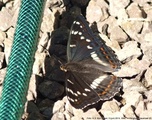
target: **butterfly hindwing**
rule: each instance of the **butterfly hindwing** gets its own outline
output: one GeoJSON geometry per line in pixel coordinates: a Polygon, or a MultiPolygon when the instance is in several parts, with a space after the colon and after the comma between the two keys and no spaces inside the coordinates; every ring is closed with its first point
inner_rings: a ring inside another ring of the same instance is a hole
{"type": "Polygon", "coordinates": [[[122,83],[121,79],[113,75],[108,75],[103,72],[100,68],[96,68],[94,65],[96,64],[94,62],[82,61],[77,64],[69,63],[69,66],[73,66],[71,67],[74,68],[74,71],[67,72],[67,79],[66,83],[67,89],[67,95],[69,100],[71,104],[77,108],[84,108],[92,104],[96,103],[101,100],[107,100],[111,98],[117,93],[119,92],[122,83]],[[84,66],[84,63],[88,63],[86,64],[84,66]]]}

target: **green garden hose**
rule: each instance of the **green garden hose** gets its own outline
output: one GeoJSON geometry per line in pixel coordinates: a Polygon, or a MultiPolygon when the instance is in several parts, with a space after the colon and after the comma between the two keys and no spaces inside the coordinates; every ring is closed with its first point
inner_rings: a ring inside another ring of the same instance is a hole
{"type": "Polygon", "coordinates": [[[17,24],[16,29],[14,36],[14,39],[11,54],[9,59],[9,63],[7,69],[6,75],[4,81],[1,99],[0,100],[0,120],[20,120],[24,109],[24,105],[26,101],[26,97],[29,83],[29,80],[31,76],[33,63],[34,61],[34,57],[38,40],[38,33],[40,26],[43,10],[45,0],[22,0],[17,24]]]}

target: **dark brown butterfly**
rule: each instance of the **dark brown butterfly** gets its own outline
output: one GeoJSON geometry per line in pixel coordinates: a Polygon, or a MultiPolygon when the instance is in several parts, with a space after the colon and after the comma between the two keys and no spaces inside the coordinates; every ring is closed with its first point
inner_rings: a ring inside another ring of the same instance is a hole
{"type": "Polygon", "coordinates": [[[67,97],[73,107],[83,109],[88,106],[96,103],[100,101],[101,100],[106,100],[110,99],[116,95],[119,92],[122,85],[122,81],[121,78],[116,77],[111,73],[119,69],[121,65],[119,61],[111,48],[109,48],[101,38],[97,38],[89,27],[85,19],[82,15],[79,15],[73,23],[71,29],[69,37],[69,39],[67,47],[67,63],[61,67],[66,73],[66,87],[67,97]]]}

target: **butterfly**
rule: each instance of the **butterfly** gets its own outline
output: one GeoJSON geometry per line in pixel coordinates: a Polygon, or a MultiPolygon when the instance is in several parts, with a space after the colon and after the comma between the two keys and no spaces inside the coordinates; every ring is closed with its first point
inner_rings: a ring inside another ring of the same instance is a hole
{"type": "Polygon", "coordinates": [[[76,19],[74,21],[71,27],[69,38],[67,46],[67,63],[61,66],[61,69],[66,72],[66,89],[67,97],[69,101],[72,106],[78,109],[83,109],[100,101],[101,100],[108,100],[115,96],[120,90],[120,89],[122,85],[122,79],[112,74],[112,72],[114,72],[120,69],[121,65],[120,61],[117,58],[117,57],[112,49],[106,45],[104,41],[100,38],[97,38],[89,27],[89,26],[85,19],[82,15],[78,15],[76,19]]]}

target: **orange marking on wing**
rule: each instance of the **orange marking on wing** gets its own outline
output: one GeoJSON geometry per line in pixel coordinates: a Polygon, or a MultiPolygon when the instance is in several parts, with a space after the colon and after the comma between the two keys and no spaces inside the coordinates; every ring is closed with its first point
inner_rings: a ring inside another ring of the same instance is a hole
{"type": "Polygon", "coordinates": [[[101,95],[105,95],[109,90],[114,81],[115,79],[116,81],[116,76],[112,76],[112,79],[108,85],[106,89],[105,87],[105,89],[102,93],[98,93],[99,97],[101,95]]]}
{"type": "Polygon", "coordinates": [[[100,48],[100,49],[103,53],[112,67],[112,68],[116,68],[116,65],[112,62],[107,54],[103,48],[100,48]]]}

